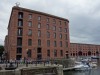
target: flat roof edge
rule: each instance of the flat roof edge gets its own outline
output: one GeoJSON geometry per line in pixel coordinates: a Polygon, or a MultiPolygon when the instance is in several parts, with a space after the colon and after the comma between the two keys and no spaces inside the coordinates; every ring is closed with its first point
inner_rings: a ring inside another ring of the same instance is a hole
{"type": "Polygon", "coordinates": [[[66,21],[69,23],[69,20],[64,18],[53,15],[46,13],[42,12],[29,9],[20,7],[14,6],[13,9],[22,10],[24,11],[33,12],[45,15],[52,17],[58,18],[66,21]]]}

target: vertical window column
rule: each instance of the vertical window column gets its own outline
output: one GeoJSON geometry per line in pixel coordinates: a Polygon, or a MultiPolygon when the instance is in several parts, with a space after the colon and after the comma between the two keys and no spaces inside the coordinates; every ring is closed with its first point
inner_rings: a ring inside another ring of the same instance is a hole
{"type": "Polygon", "coordinates": [[[17,41],[17,45],[16,52],[17,56],[16,54],[16,59],[19,60],[22,58],[22,37],[18,37],[23,35],[23,27],[22,29],[23,23],[23,12],[18,12],[18,22],[16,23],[18,23],[17,27],[18,25],[17,34],[17,39],[16,37],[17,41]]]}

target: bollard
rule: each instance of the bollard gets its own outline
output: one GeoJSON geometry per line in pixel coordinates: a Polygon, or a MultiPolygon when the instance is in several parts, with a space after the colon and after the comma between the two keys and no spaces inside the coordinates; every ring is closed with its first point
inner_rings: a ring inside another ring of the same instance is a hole
{"type": "Polygon", "coordinates": [[[28,62],[26,60],[26,67],[28,67],[28,62]]]}
{"type": "Polygon", "coordinates": [[[37,61],[35,61],[35,66],[37,66],[37,61]]]}
{"type": "Polygon", "coordinates": [[[7,66],[7,61],[6,63],[6,68],[7,66]]]}
{"type": "Polygon", "coordinates": [[[18,61],[17,63],[17,68],[18,66],[18,61]]]}
{"type": "Polygon", "coordinates": [[[45,60],[44,62],[44,67],[45,65],[45,60]]]}

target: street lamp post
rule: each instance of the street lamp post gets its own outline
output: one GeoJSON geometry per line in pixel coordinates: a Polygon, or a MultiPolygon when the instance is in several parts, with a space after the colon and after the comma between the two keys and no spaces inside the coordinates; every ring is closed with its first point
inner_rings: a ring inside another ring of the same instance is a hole
{"type": "Polygon", "coordinates": [[[8,64],[7,57],[7,52],[5,52],[5,56],[6,62],[6,68],[7,66],[7,62],[8,64]]]}
{"type": "Polygon", "coordinates": [[[26,49],[26,67],[28,67],[28,49],[26,49]]]}

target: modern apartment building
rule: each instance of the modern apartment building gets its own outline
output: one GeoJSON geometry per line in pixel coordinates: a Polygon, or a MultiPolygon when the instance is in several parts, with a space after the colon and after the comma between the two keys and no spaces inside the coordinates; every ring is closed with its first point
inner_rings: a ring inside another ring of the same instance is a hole
{"type": "Polygon", "coordinates": [[[37,59],[41,60],[39,59],[56,58],[63,58],[68,57],[68,53],[70,45],[69,32],[69,23],[68,19],[63,18],[56,16],[41,12],[24,8],[16,6],[15,5],[12,9],[12,10],[8,26],[8,34],[5,39],[5,51],[6,49],[8,59],[13,59],[13,60],[17,59],[18,60],[22,58],[24,58],[37,59]]]}
{"type": "Polygon", "coordinates": [[[100,55],[100,45],[91,44],[87,44],[77,43],[70,43],[70,49],[69,53],[71,57],[85,56],[96,56],[100,55]]]}

